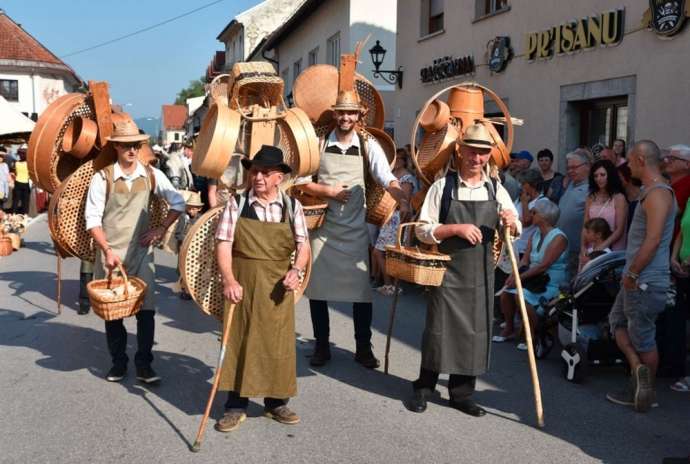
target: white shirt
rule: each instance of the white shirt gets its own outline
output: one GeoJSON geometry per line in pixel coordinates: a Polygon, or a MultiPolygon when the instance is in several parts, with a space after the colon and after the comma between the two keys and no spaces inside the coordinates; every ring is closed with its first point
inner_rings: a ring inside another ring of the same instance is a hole
{"type": "MultiPolygon", "coordinates": [[[[428,223],[427,224],[416,227],[416,236],[423,242],[429,244],[439,244],[440,242],[434,235],[434,231],[441,225],[439,222],[439,216],[442,194],[445,186],[446,178],[442,177],[433,183],[428,191],[420,212],[419,221],[428,223]]],[[[482,182],[476,185],[470,185],[459,176],[458,189],[456,190],[454,198],[461,201],[487,201],[489,198],[489,193],[486,187],[486,182],[490,182],[485,173],[482,173],[482,182]]],[[[496,195],[496,201],[500,204],[500,209],[511,210],[517,215],[516,209],[507,191],[500,182],[497,182],[496,195]]],[[[521,232],[522,227],[518,217],[517,224],[518,232],[521,232]]]]}
{"type": "MultiPolygon", "coordinates": [[[[385,153],[379,143],[375,140],[369,139],[367,142],[367,151],[369,162],[369,168],[373,178],[380,185],[387,188],[392,181],[397,180],[393,174],[388,160],[385,153]]],[[[360,148],[360,137],[355,133],[353,133],[350,144],[345,144],[338,141],[334,130],[330,134],[325,147],[335,146],[345,153],[350,146],[360,148]]],[[[297,185],[313,182],[311,176],[297,178],[294,183],[297,185]]]]}
{"type": "MultiPolygon", "coordinates": [[[[102,226],[102,219],[105,207],[107,183],[103,176],[97,173],[93,177],[90,184],[87,196],[85,211],[86,229],[89,230],[93,228],[102,226]]],[[[173,211],[185,212],[186,204],[184,199],[180,193],[174,188],[166,176],[158,169],[152,168],[156,184],[154,194],[163,197],[173,211]]],[[[147,177],[147,172],[145,166],[138,162],[135,169],[131,175],[125,175],[120,167],[119,163],[114,163],[113,176],[113,181],[123,178],[127,187],[130,191],[133,183],[138,177],[147,177]]]]}

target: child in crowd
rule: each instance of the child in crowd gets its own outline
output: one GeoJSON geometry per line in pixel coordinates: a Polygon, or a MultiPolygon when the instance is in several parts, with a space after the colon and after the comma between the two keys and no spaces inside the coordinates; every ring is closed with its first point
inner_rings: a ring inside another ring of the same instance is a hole
{"type": "MultiPolygon", "coordinates": [[[[177,225],[175,232],[175,238],[177,242],[177,250],[181,249],[182,243],[191,227],[200,216],[200,213],[204,205],[198,192],[191,192],[186,203],[186,211],[178,218],[177,225]]],[[[184,300],[190,300],[191,296],[187,291],[186,286],[182,278],[180,276],[180,292],[179,297],[184,300]]],[[[178,268],[178,275],[179,273],[179,266],[178,268]]]]}
{"type": "Polygon", "coordinates": [[[609,247],[600,249],[600,246],[612,233],[611,229],[607,221],[602,218],[598,217],[590,219],[587,223],[584,224],[586,248],[586,255],[581,258],[579,272],[585,269],[591,260],[612,251],[609,247]]]}

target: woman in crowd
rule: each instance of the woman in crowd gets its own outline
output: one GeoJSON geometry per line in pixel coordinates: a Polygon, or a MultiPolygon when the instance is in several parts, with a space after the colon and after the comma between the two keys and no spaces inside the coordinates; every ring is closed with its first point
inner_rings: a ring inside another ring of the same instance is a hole
{"type": "Polygon", "coordinates": [[[518,255],[522,256],[526,250],[529,239],[535,231],[537,227],[533,224],[530,209],[537,200],[544,197],[542,189],[543,183],[543,178],[538,170],[534,169],[528,169],[518,174],[517,180],[520,182],[521,188],[520,198],[515,202],[518,215],[523,227],[521,235],[514,243],[518,255]]]}
{"type": "Polygon", "coordinates": [[[547,148],[538,151],[537,155],[538,165],[543,179],[542,190],[545,196],[557,204],[564,190],[564,178],[563,174],[556,172],[553,168],[553,153],[547,148]]]}
{"type": "MultiPolygon", "coordinates": [[[[373,256],[375,263],[374,267],[383,279],[383,285],[375,289],[380,293],[387,296],[391,296],[395,291],[392,278],[385,273],[385,249],[386,245],[392,245],[396,243],[397,237],[397,231],[401,221],[399,210],[396,210],[389,222],[381,228],[373,250],[373,256]]],[[[393,173],[399,181],[402,189],[411,197],[418,189],[418,182],[410,165],[410,158],[407,149],[398,149],[396,152],[396,159],[393,169],[393,173]]]]}
{"type": "MultiPolygon", "coordinates": [[[[531,208],[532,216],[532,223],[538,227],[530,239],[525,253],[520,263],[520,277],[523,284],[524,296],[530,325],[533,334],[536,329],[537,317],[543,313],[542,303],[554,298],[559,293],[559,287],[567,278],[566,270],[568,251],[568,241],[564,232],[556,227],[560,213],[558,206],[547,198],[543,198],[536,201],[531,208]]],[[[504,316],[505,326],[500,335],[492,337],[494,342],[503,342],[513,338],[517,335],[514,325],[514,318],[517,307],[517,292],[515,288],[515,278],[512,274],[506,281],[505,289],[501,295],[501,309],[504,316]]],[[[522,350],[528,348],[522,342],[517,348],[522,350]]]]}
{"type": "MultiPolygon", "coordinates": [[[[598,217],[605,219],[612,230],[610,237],[600,244],[598,249],[610,248],[614,251],[625,249],[627,223],[628,225],[628,206],[621,181],[617,171],[613,164],[607,160],[598,160],[592,166],[589,176],[589,194],[586,201],[584,216],[584,223],[587,223],[590,219],[598,217]]],[[[584,239],[585,231],[583,226],[581,245],[581,265],[586,260],[587,250],[584,239]]]]}
{"type": "Polygon", "coordinates": [[[7,154],[5,147],[0,147],[0,212],[4,209],[3,207],[9,196],[11,188],[11,178],[9,168],[7,164],[4,159],[7,154]]]}

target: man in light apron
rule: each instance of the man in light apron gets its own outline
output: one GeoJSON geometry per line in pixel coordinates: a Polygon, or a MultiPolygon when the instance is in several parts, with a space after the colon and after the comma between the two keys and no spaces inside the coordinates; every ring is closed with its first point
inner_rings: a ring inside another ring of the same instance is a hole
{"type": "MultiPolygon", "coordinates": [[[[108,139],[113,145],[117,154],[117,161],[98,172],[92,178],[88,193],[85,211],[86,227],[90,232],[98,249],[93,270],[93,279],[104,279],[108,271],[122,264],[128,274],[141,278],[148,285],[142,309],[136,314],[138,350],[135,357],[137,379],[146,383],[158,382],[160,378],[151,367],[154,336],[154,301],[155,275],[152,244],[160,240],[170,226],[185,209],[185,199],[176,191],[162,171],[141,164],[137,158],[138,152],[148,135],[139,134],[138,127],[130,120],[115,124],[113,133],[108,139]],[[149,228],[149,205],[152,194],[161,196],[169,203],[170,211],[159,228],[149,228]]],[[[113,365],[105,379],[115,382],[123,379],[127,371],[128,358],[126,354],[127,333],[122,319],[105,322],[106,337],[113,365]]]]}
{"type": "Polygon", "coordinates": [[[310,362],[311,366],[321,366],[330,360],[328,301],[353,303],[356,349],[355,360],[367,368],[375,368],[380,365],[371,348],[372,292],[369,281],[369,249],[370,241],[366,222],[365,191],[365,169],[369,170],[374,180],[386,189],[400,204],[402,213],[409,211],[409,202],[398,181],[392,173],[387,159],[380,145],[374,140],[365,141],[355,130],[364,110],[355,91],[341,91],[333,108],[336,126],[334,131],[326,137],[320,160],[319,168],[315,178],[299,179],[300,188],[307,193],[328,200],[328,207],[324,225],[312,233],[310,238],[313,256],[311,279],[305,293],[310,300],[310,308],[316,346],[310,362]]]}
{"type": "Polygon", "coordinates": [[[486,372],[488,367],[493,313],[494,281],[494,267],[492,248],[494,234],[499,233],[501,222],[516,234],[521,228],[514,205],[508,193],[501,184],[487,176],[485,171],[494,142],[487,129],[480,123],[467,128],[461,140],[455,161],[458,171],[450,171],[430,187],[420,213],[420,220],[429,223],[416,229],[418,238],[426,244],[437,244],[440,252],[450,255],[451,259],[440,287],[433,287],[429,292],[426,325],[423,335],[420,376],[413,384],[414,396],[404,403],[409,410],[420,413],[426,410],[427,399],[435,389],[440,372],[450,374],[448,386],[451,406],[467,414],[479,417],[486,411],[470,399],[475,387],[476,377],[486,372]]]}
{"type": "Polygon", "coordinates": [[[229,199],[217,228],[217,253],[226,302],[225,318],[230,304],[237,304],[230,327],[228,352],[224,360],[219,388],[229,392],[224,416],[216,423],[216,430],[224,432],[235,430],[246,418],[246,411],[250,397],[264,397],[265,415],[281,423],[291,425],[300,422],[299,416],[287,407],[288,398],[296,396],[296,356],[294,318],[294,291],[298,288],[309,258],[308,234],[302,206],[279,190],[284,175],[292,171],[283,161],[282,151],[275,147],[264,145],[252,160],[242,159],[242,165],[249,171],[251,190],[229,199]],[[294,264],[290,264],[292,252],[296,253],[294,264]]]}

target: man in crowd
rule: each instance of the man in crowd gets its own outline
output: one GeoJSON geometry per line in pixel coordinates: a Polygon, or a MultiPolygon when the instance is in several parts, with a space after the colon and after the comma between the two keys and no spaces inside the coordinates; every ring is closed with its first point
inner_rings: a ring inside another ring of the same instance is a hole
{"type": "Polygon", "coordinates": [[[191,155],[188,157],[186,153],[191,151],[191,147],[184,147],[182,151],[177,150],[178,144],[171,144],[171,150],[167,156],[166,165],[167,171],[166,173],[172,184],[177,190],[194,190],[194,180],[190,169],[191,161],[191,155]]]}
{"type": "Polygon", "coordinates": [[[282,151],[275,147],[263,145],[252,160],[243,159],[242,164],[249,172],[251,188],[245,193],[230,198],[217,228],[217,254],[226,301],[225,318],[230,317],[229,304],[237,304],[237,309],[232,313],[228,354],[224,362],[219,389],[229,391],[225,415],[216,423],[216,429],[222,432],[234,431],[246,418],[246,411],[250,397],[264,397],[265,415],[283,424],[297,424],[300,420],[299,416],[287,407],[288,398],[296,396],[296,352],[294,334],[294,292],[299,286],[309,259],[310,249],[303,209],[299,202],[291,199],[278,188],[291,168],[284,163],[282,151]],[[291,266],[290,261],[292,252],[296,252],[295,263],[291,266]]]}
{"type": "Polygon", "coordinates": [[[545,196],[557,204],[562,196],[564,188],[563,183],[564,176],[553,169],[553,163],[554,157],[552,152],[547,148],[538,151],[537,156],[538,166],[543,179],[542,191],[545,196]]]}
{"type": "Polygon", "coordinates": [[[510,171],[511,175],[516,178],[519,174],[527,169],[529,169],[533,161],[533,157],[529,151],[525,150],[518,151],[520,152],[511,153],[510,158],[511,156],[510,171]]]}
{"type": "Polygon", "coordinates": [[[626,258],[621,287],[609,316],[609,323],[617,344],[627,359],[632,372],[631,380],[622,391],[607,393],[607,399],[615,403],[632,407],[639,412],[646,412],[655,402],[654,382],[659,360],[655,338],[657,317],[665,308],[670,280],[670,250],[677,208],[672,190],[661,176],[661,153],[655,142],[644,140],[636,142],[628,154],[627,160],[633,176],[642,182],[643,188],[639,204],[635,211],[628,235],[626,258]]]}
{"type": "MultiPolygon", "coordinates": [[[[129,119],[114,125],[113,133],[108,139],[113,145],[117,155],[117,160],[94,175],[88,191],[85,212],[86,227],[93,237],[97,250],[93,273],[94,279],[104,279],[108,271],[122,265],[129,275],[136,276],[147,282],[147,290],[141,310],[136,314],[138,350],[135,356],[136,374],[138,380],[147,383],[159,382],[160,378],[151,367],[153,359],[152,349],[154,341],[154,311],[155,275],[152,245],[163,238],[166,231],[185,209],[185,201],[161,171],[144,165],[138,161],[138,153],[148,136],[140,134],[134,122],[129,119]],[[151,195],[162,196],[171,208],[161,227],[149,228],[149,204],[151,195]]],[[[127,370],[127,332],[121,319],[105,322],[106,338],[113,365],[106,377],[107,381],[118,382],[125,377],[127,370]]]]}
{"type": "Polygon", "coordinates": [[[486,175],[485,170],[494,142],[487,129],[481,123],[467,127],[460,144],[460,150],[455,159],[456,171],[451,171],[443,178],[438,180],[430,187],[420,213],[420,220],[429,224],[417,227],[417,237],[425,244],[438,244],[439,251],[451,256],[441,287],[431,287],[428,299],[426,326],[423,334],[421,365],[419,378],[413,382],[413,396],[405,402],[406,409],[419,413],[426,411],[427,400],[434,392],[440,372],[450,374],[448,386],[451,407],[471,416],[479,417],[485,415],[485,410],[471,399],[476,383],[476,377],[485,373],[488,368],[493,312],[494,263],[491,250],[494,234],[500,233],[501,225],[510,227],[514,236],[520,233],[520,225],[513,202],[502,185],[486,175]]]}
{"type": "Polygon", "coordinates": [[[314,366],[321,366],[330,361],[328,301],[348,302],[353,304],[356,346],[355,361],[368,368],[375,368],[380,365],[371,348],[372,294],[369,278],[369,234],[366,221],[365,196],[365,177],[368,171],[375,181],[386,189],[400,204],[402,215],[409,211],[409,199],[392,172],[384,152],[377,141],[363,136],[356,130],[364,109],[359,100],[358,94],[353,90],[343,90],[339,94],[334,108],[335,130],[326,136],[318,171],[314,178],[297,179],[301,189],[307,193],[328,200],[328,208],[324,224],[310,236],[313,253],[313,267],[310,281],[305,293],[310,299],[310,307],[316,345],[310,364],[314,366]]]}
{"type": "Polygon", "coordinates": [[[569,243],[568,272],[569,278],[573,277],[577,271],[579,260],[581,234],[584,217],[584,211],[589,188],[588,179],[591,164],[591,160],[585,151],[578,149],[566,155],[566,166],[569,182],[567,187],[560,199],[558,205],[561,212],[557,227],[565,233],[569,243]]]}

